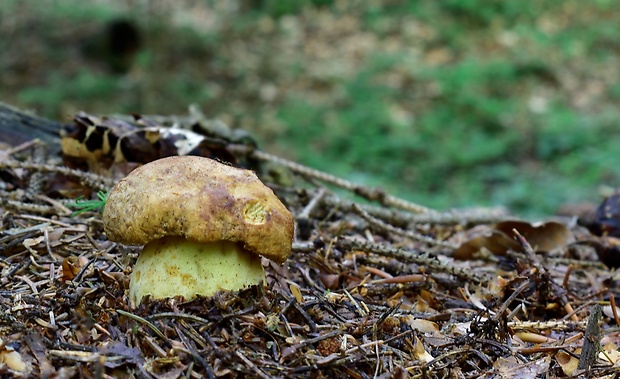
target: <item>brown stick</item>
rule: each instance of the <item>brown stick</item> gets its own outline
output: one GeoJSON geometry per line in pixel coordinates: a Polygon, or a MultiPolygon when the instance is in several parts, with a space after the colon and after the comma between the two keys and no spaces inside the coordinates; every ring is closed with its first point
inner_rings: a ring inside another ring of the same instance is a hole
{"type": "Polygon", "coordinates": [[[578,369],[587,370],[591,368],[596,362],[600,348],[600,343],[602,336],[599,324],[602,314],[602,310],[600,305],[596,304],[592,309],[588,322],[585,333],[581,356],[578,365],[578,369]]]}

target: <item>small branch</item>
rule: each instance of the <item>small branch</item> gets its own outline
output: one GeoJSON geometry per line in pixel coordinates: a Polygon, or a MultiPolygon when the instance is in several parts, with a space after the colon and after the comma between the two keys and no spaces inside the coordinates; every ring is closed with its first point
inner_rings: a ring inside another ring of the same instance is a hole
{"type": "Polygon", "coordinates": [[[455,267],[439,261],[434,257],[429,254],[416,251],[408,251],[381,244],[377,244],[369,242],[352,239],[338,239],[335,244],[341,249],[358,250],[370,253],[395,258],[402,262],[414,263],[431,270],[447,273],[463,279],[471,281],[477,284],[484,284],[488,283],[490,279],[485,276],[463,269],[455,267]]]}
{"type": "Polygon", "coordinates": [[[600,343],[602,336],[601,330],[599,324],[602,314],[602,309],[600,305],[596,304],[591,311],[583,341],[582,353],[578,365],[578,369],[583,370],[589,370],[596,362],[600,349],[600,343]]]}
{"type": "Polygon", "coordinates": [[[265,379],[269,379],[271,377],[267,375],[244,355],[240,350],[236,350],[235,352],[238,357],[245,363],[245,365],[249,368],[261,378],[265,379]]]}
{"type": "Polygon", "coordinates": [[[372,216],[356,204],[353,204],[353,210],[373,226],[386,231],[399,235],[404,236],[417,241],[427,243],[432,245],[455,249],[459,247],[452,244],[427,236],[411,231],[401,229],[386,223],[379,219],[372,216]]]}
{"type": "Polygon", "coordinates": [[[167,347],[171,347],[172,346],[169,340],[154,324],[147,320],[141,317],[131,313],[118,309],[114,310],[119,314],[125,316],[143,324],[150,328],[154,333],[162,339],[167,347]]]}
{"type": "Polygon", "coordinates": [[[326,192],[326,188],[320,188],[314,195],[310,201],[297,216],[298,219],[306,219],[310,218],[310,215],[312,211],[319,203],[324,196],[326,192]]]}
{"type": "Polygon", "coordinates": [[[348,200],[342,199],[335,195],[324,196],[322,201],[327,207],[332,208],[337,207],[344,212],[352,212],[355,205],[374,217],[387,221],[393,224],[405,224],[409,223],[422,224],[448,225],[455,224],[488,224],[506,220],[511,218],[503,209],[493,209],[473,211],[461,211],[433,212],[417,214],[363,204],[359,204],[348,200]]]}
{"type": "Polygon", "coordinates": [[[280,157],[257,150],[251,150],[248,146],[242,145],[230,145],[228,149],[241,153],[245,153],[257,159],[272,162],[286,167],[292,171],[302,175],[314,178],[326,183],[348,190],[371,201],[375,201],[387,207],[394,207],[414,213],[434,213],[435,211],[431,209],[393,196],[386,193],[381,189],[362,186],[338,177],[285,159],[280,157]]]}
{"type": "Polygon", "coordinates": [[[112,187],[116,184],[115,181],[107,177],[102,176],[78,170],[65,167],[47,164],[43,164],[28,162],[24,162],[13,160],[7,160],[9,161],[0,162],[0,168],[20,168],[28,170],[33,170],[39,172],[50,172],[57,173],[78,178],[92,189],[99,191],[103,191],[112,187]]]}
{"type": "Polygon", "coordinates": [[[562,305],[573,321],[579,321],[579,319],[575,313],[566,295],[566,290],[559,284],[554,281],[549,273],[527,240],[515,229],[512,230],[515,235],[515,238],[523,250],[530,265],[537,271],[536,275],[547,283],[542,284],[548,286],[549,290],[553,290],[562,305]]]}
{"type": "Polygon", "coordinates": [[[15,209],[31,213],[44,214],[42,215],[51,214],[55,214],[59,211],[56,207],[44,205],[28,203],[20,201],[12,200],[4,200],[5,198],[4,191],[0,191],[0,197],[4,198],[3,200],[3,205],[15,209]]]}

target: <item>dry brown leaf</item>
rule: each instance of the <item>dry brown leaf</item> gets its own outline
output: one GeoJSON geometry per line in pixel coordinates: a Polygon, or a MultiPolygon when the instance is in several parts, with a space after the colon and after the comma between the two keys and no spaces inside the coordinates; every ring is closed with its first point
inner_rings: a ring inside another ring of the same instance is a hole
{"type": "Polygon", "coordinates": [[[320,275],[319,273],[319,278],[322,284],[328,289],[335,290],[339,288],[341,280],[340,275],[334,274],[329,274],[321,273],[320,275]]]}
{"type": "Polygon", "coordinates": [[[14,371],[21,372],[26,372],[28,369],[28,365],[24,361],[21,356],[17,351],[11,350],[4,350],[0,352],[0,367],[6,365],[10,369],[14,371]]]}
{"type": "MultiPolygon", "coordinates": [[[[556,362],[559,364],[565,374],[570,376],[577,368],[579,363],[579,359],[575,356],[569,354],[563,351],[559,351],[555,357],[556,362]]],[[[579,351],[580,353],[580,348],[579,351]]]]}
{"type": "Polygon", "coordinates": [[[39,236],[41,237],[33,238],[28,238],[23,241],[23,245],[27,248],[33,247],[39,244],[45,240],[45,237],[43,236],[39,236]]]}
{"type": "Polygon", "coordinates": [[[436,323],[427,320],[416,318],[412,315],[404,316],[404,321],[413,329],[423,333],[432,333],[439,332],[440,328],[436,323]]]}
{"type": "Polygon", "coordinates": [[[453,257],[460,260],[471,260],[477,253],[483,249],[495,255],[504,255],[509,250],[513,250],[517,249],[519,245],[505,234],[501,232],[494,230],[487,226],[484,228],[477,228],[468,240],[460,245],[454,252],[453,257]]]}
{"type": "MultiPolygon", "coordinates": [[[[456,323],[452,325],[451,332],[453,335],[458,336],[464,336],[470,333],[471,327],[471,323],[470,321],[468,322],[456,323]]],[[[485,318],[481,318],[480,322],[484,322],[485,318]]]]}
{"type": "Polygon", "coordinates": [[[472,259],[480,250],[485,250],[495,255],[502,256],[509,250],[517,251],[520,249],[519,244],[513,238],[514,233],[513,230],[517,230],[530,244],[537,252],[544,253],[563,247],[575,241],[575,237],[568,227],[560,223],[551,221],[543,223],[530,223],[522,221],[505,221],[496,224],[492,227],[477,228],[468,232],[470,239],[460,245],[454,252],[453,256],[455,259],[466,260],[472,259]]]}
{"type": "Polygon", "coordinates": [[[538,375],[545,373],[549,370],[550,358],[546,357],[530,362],[520,362],[515,357],[511,356],[506,358],[500,358],[494,363],[494,367],[499,374],[499,377],[503,379],[534,379],[538,377],[538,375]]]}
{"type": "Polygon", "coordinates": [[[618,349],[617,345],[613,343],[607,343],[603,348],[603,352],[602,350],[599,354],[599,359],[600,359],[614,365],[620,360],[620,352],[618,349]]]}
{"type": "Polygon", "coordinates": [[[434,358],[431,354],[426,351],[422,342],[418,337],[415,337],[415,342],[413,354],[415,358],[421,361],[425,362],[429,362],[433,360],[434,358]]]}
{"type": "Polygon", "coordinates": [[[68,281],[73,280],[80,271],[84,265],[88,263],[87,259],[83,257],[77,257],[71,256],[64,259],[62,263],[62,277],[61,277],[63,281],[68,281]]]}
{"type": "Polygon", "coordinates": [[[509,236],[513,236],[513,229],[516,229],[529,243],[537,252],[548,252],[562,247],[575,241],[574,235],[567,226],[558,222],[551,221],[542,223],[531,223],[520,221],[504,221],[495,225],[495,229],[509,236]]]}

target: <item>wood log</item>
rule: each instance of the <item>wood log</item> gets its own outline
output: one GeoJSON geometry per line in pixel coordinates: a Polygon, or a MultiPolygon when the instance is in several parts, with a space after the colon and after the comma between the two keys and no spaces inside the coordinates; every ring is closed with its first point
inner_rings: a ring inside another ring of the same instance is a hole
{"type": "Polygon", "coordinates": [[[56,155],[60,150],[60,131],[63,126],[62,123],[37,116],[30,112],[19,109],[2,102],[0,102],[0,142],[15,146],[34,139],[39,139],[48,145],[51,153],[56,155]]]}

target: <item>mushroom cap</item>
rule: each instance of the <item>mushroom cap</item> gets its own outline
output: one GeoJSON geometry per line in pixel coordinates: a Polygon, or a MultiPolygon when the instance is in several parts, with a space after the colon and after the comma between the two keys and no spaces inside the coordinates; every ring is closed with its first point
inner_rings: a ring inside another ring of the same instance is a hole
{"type": "Polygon", "coordinates": [[[291,251],[294,228],[294,222],[291,214],[270,189],[261,182],[253,171],[232,167],[207,158],[192,156],[174,156],[153,161],[136,169],[118,183],[110,193],[103,212],[104,230],[110,240],[131,245],[142,245],[165,236],[180,236],[199,242],[213,242],[222,240],[240,243],[245,249],[280,263],[286,260],[291,251]]]}

